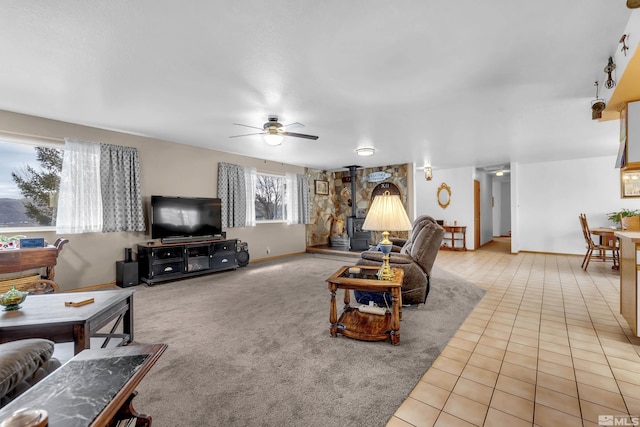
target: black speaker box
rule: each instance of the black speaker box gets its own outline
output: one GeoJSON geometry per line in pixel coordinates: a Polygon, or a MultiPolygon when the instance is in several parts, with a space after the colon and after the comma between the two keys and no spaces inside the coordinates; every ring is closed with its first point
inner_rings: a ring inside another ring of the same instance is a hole
{"type": "Polygon", "coordinates": [[[240,240],[237,244],[237,248],[236,259],[238,266],[243,267],[248,265],[250,257],[248,250],[248,243],[246,242],[240,242],[240,240]]]}
{"type": "Polygon", "coordinates": [[[125,287],[134,286],[139,284],[138,269],[138,262],[131,262],[117,261],[116,264],[116,285],[120,287],[125,287]]]}

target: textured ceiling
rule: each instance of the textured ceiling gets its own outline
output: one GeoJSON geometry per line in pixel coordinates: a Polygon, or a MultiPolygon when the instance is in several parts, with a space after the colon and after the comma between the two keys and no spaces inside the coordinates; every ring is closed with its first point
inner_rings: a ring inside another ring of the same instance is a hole
{"type": "Polygon", "coordinates": [[[591,121],[590,101],[594,98],[594,81],[607,78],[602,69],[619,48],[618,42],[632,13],[622,0],[545,0],[518,2],[511,0],[462,1],[432,0],[382,1],[372,0],[306,2],[290,0],[208,1],[24,1],[0,2],[0,109],[141,135],[319,169],[334,169],[353,163],[367,166],[430,161],[435,168],[491,165],[611,155],[617,154],[618,123],[591,121]],[[307,126],[293,131],[320,136],[317,141],[289,138],[279,147],[266,146],[260,137],[228,138],[252,130],[232,125],[236,122],[260,127],[272,113],[280,116],[283,123],[300,122],[307,126]],[[357,146],[374,146],[376,155],[364,159],[355,155],[357,146]]]}

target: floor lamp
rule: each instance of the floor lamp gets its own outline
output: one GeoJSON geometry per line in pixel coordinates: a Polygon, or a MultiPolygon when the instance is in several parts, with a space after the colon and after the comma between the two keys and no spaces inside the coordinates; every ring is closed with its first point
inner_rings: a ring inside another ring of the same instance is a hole
{"type": "Polygon", "coordinates": [[[363,230],[378,231],[382,232],[383,238],[378,246],[383,254],[383,263],[378,273],[379,280],[393,280],[394,274],[389,265],[390,253],[393,246],[392,242],[388,240],[389,235],[389,231],[406,231],[411,230],[412,225],[407,215],[403,205],[398,195],[384,194],[375,197],[371,206],[366,216],[365,221],[362,227],[363,230]]]}

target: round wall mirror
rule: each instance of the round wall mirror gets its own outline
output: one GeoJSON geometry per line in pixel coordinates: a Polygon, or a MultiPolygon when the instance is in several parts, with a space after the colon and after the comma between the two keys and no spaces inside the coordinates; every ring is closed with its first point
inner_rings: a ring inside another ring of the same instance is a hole
{"type": "Polygon", "coordinates": [[[450,203],[451,197],[451,190],[449,186],[445,183],[442,183],[439,187],[437,191],[437,196],[438,204],[444,209],[446,209],[450,203]]]}

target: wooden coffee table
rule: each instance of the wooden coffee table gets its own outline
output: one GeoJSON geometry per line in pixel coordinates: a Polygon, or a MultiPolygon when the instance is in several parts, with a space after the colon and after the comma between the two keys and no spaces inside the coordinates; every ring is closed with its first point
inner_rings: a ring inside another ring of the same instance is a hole
{"type": "Polygon", "coordinates": [[[0,311],[0,343],[27,338],[46,338],[56,342],[74,342],[74,353],[78,355],[82,350],[90,348],[90,337],[120,338],[123,344],[127,344],[133,340],[133,296],[135,289],[125,290],[63,293],[40,295],[29,295],[21,305],[22,309],[11,311],[0,311]],[[65,302],[75,302],[87,300],[91,298],[95,299],[93,303],[77,307],[71,307],[65,306],[65,302]],[[116,321],[109,334],[99,334],[96,332],[114,320],[116,321]],[[122,319],[123,334],[116,334],[115,329],[122,319]]]}
{"type": "Polygon", "coordinates": [[[390,281],[378,280],[376,274],[380,268],[373,266],[343,266],[327,280],[329,289],[331,293],[330,314],[330,333],[332,337],[336,337],[338,333],[356,339],[370,341],[379,341],[390,340],[393,345],[399,345],[400,339],[400,312],[402,304],[401,293],[401,287],[404,273],[402,269],[394,269],[394,278],[390,281]],[[374,292],[387,292],[391,294],[392,302],[390,309],[383,315],[360,312],[357,308],[350,306],[350,290],[374,292]],[[337,289],[344,289],[344,309],[339,319],[337,318],[336,293],[337,289]],[[350,274],[349,269],[359,269],[359,274],[350,274]]]}

